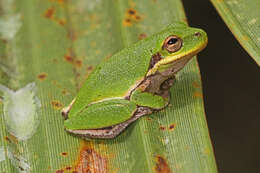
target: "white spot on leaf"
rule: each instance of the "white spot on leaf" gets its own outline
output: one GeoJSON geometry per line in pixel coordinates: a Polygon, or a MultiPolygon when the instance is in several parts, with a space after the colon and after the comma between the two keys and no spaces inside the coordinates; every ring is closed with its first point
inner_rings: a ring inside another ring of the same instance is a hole
{"type": "Polygon", "coordinates": [[[0,30],[1,38],[3,39],[10,40],[14,38],[16,34],[19,30],[22,25],[21,20],[21,16],[20,14],[16,14],[18,15],[6,16],[0,19],[0,30]]]}
{"type": "Polygon", "coordinates": [[[169,139],[166,137],[164,141],[164,142],[166,146],[169,142],[169,139]]]}
{"type": "Polygon", "coordinates": [[[0,148],[0,162],[5,160],[5,151],[3,146],[1,147],[0,148]]]}
{"type": "Polygon", "coordinates": [[[6,87],[2,85],[0,85],[0,89],[4,94],[3,98],[4,98],[3,102],[4,106],[4,116],[5,122],[8,132],[14,136],[19,140],[26,140],[30,138],[35,132],[39,124],[38,111],[41,105],[39,100],[36,96],[35,94],[36,92],[36,88],[35,83],[31,83],[26,86],[16,91],[13,91],[6,87]]]}
{"type": "Polygon", "coordinates": [[[6,160],[6,159],[10,159],[11,162],[13,166],[17,169],[19,173],[29,173],[30,171],[30,165],[29,165],[27,160],[23,157],[16,154],[13,153],[15,152],[12,152],[10,148],[7,148],[7,151],[3,146],[1,147],[0,148],[0,162],[6,160]]]}
{"type": "Polygon", "coordinates": [[[87,0],[89,1],[85,0],[80,0],[82,1],[78,1],[78,3],[76,5],[77,10],[81,11],[79,12],[84,12],[86,10],[92,11],[103,1],[99,0],[87,0]]]}
{"type": "Polygon", "coordinates": [[[9,148],[7,152],[7,156],[11,161],[12,165],[21,173],[29,173],[30,171],[30,165],[29,165],[27,160],[21,156],[19,156],[15,154],[11,151],[10,150],[9,148]]]}
{"type": "Polygon", "coordinates": [[[256,23],[257,19],[255,18],[254,18],[247,23],[250,25],[252,25],[256,23]]]}

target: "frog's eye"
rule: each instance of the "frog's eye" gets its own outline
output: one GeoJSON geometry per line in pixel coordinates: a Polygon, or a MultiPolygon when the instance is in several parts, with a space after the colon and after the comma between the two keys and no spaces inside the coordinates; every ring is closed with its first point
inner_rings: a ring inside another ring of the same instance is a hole
{"type": "Polygon", "coordinates": [[[163,49],[166,49],[169,53],[173,53],[179,50],[182,46],[182,40],[178,37],[173,35],[168,37],[167,37],[164,42],[163,47],[163,49]]]}

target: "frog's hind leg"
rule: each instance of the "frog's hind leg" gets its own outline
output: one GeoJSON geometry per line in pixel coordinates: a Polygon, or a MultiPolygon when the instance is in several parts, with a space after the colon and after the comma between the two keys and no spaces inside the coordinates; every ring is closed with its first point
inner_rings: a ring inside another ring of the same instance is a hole
{"type": "Polygon", "coordinates": [[[90,138],[109,139],[113,138],[117,136],[130,124],[135,121],[139,118],[145,115],[153,113],[151,112],[153,111],[149,108],[145,107],[138,107],[134,115],[128,120],[119,124],[110,127],[99,129],[81,130],[66,130],[69,132],[74,133],[81,136],[82,137],[87,139],[90,138]]]}
{"type": "Polygon", "coordinates": [[[139,117],[152,112],[147,108],[139,108],[134,102],[121,98],[115,99],[109,99],[94,103],[88,106],[77,114],[70,117],[64,122],[65,129],[69,132],[78,135],[91,138],[112,138],[116,136],[128,126],[132,122],[139,118],[139,117]]]}

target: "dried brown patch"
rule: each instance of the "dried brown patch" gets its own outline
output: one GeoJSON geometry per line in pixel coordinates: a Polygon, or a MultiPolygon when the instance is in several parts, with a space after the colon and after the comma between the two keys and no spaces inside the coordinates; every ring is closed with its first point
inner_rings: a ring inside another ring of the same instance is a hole
{"type": "Polygon", "coordinates": [[[45,17],[51,19],[54,17],[55,9],[56,8],[52,7],[50,8],[49,8],[45,11],[44,16],[45,17]]]}
{"type": "Polygon", "coordinates": [[[200,92],[194,92],[193,95],[195,98],[203,98],[203,94],[200,92]]]}
{"type": "Polygon", "coordinates": [[[106,173],[108,172],[107,165],[107,159],[103,157],[92,148],[91,146],[83,145],[80,150],[79,157],[75,167],[74,170],[75,171],[79,173],[106,173]]]}
{"type": "Polygon", "coordinates": [[[43,72],[43,73],[38,74],[37,78],[42,81],[45,79],[46,79],[47,75],[47,74],[43,72]]]}
{"type": "Polygon", "coordinates": [[[14,143],[18,144],[18,140],[15,135],[14,137],[11,133],[9,136],[10,141],[12,141],[14,143]]]}
{"type": "Polygon", "coordinates": [[[64,173],[64,170],[58,170],[54,173],[64,173]]]}
{"type": "Polygon", "coordinates": [[[52,100],[54,101],[51,101],[51,103],[54,109],[60,110],[63,106],[63,104],[56,100],[52,100]]]}
{"type": "Polygon", "coordinates": [[[155,168],[154,168],[157,173],[171,173],[171,170],[168,165],[166,161],[166,159],[161,156],[157,155],[156,158],[156,163],[155,168]]]}
{"type": "Polygon", "coordinates": [[[141,33],[140,35],[139,33],[138,39],[141,40],[147,38],[147,35],[145,33],[141,33]]]}

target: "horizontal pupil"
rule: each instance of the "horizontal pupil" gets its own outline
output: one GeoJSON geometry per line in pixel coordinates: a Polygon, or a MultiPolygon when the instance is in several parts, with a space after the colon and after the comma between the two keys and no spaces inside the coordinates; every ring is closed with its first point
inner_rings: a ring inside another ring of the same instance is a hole
{"type": "Polygon", "coordinates": [[[174,44],[179,40],[175,38],[171,38],[168,42],[169,46],[170,45],[174,44]]]}

